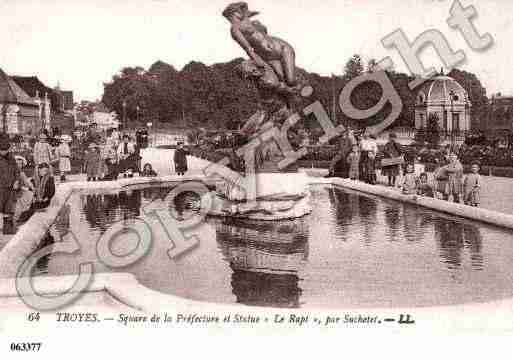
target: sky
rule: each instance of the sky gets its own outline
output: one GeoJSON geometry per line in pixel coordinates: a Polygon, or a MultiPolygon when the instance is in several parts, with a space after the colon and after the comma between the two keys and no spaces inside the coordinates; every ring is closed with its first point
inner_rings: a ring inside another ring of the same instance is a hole
{"type": "MultiPolygon", "coordinates": [[[[180,69],[191,61],[200,61],[208,65],[246,56],[242,49],[230,38],[229,24],[220,14],[229,1],[207,0],[0,0],[0,68],[10,75],[36,75],[48,86],[53,87],[59,84],[62,89],[75,91],[75,100],[94,100],[102,98],[103,83],[108,81],[123,67],[136,65],[147,68],[157,60],[162,60],[180,69]]],[[[437,29],[445,35],[454,50],[463,50],[468,58],[459,68],[476,73],[490,94],[500,92],[513,95],[513,0],[460,0],[463,6],[475,5],[478,15],[473,21],[480,34],[490,33],[494,39],[494,45],[484,52],[475,52],[469,47],[460,33],[450,28],[446,23],[453,0],[249,0],[249,8],[261,12],[257,19],[267,26],[270,34],[284,39],[296,48],[297,66],[324,75],[341,74],[345,63],[356,52],[366,61],[371,58],[380,60],[386,56],[392,57],[397,71],[409,72],[396,50],[384,48],[380,40],[397,29],[402,29],[411,41],[426,30],[437,29]]],[[[430,47],[421,52],[425,67],[441,67],[442,63],[430,47]]]]}

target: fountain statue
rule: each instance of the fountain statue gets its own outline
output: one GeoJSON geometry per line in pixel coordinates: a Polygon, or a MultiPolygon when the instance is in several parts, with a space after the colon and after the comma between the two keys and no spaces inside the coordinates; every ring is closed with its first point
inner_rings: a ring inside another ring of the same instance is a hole
{"type": "Polygon", "coordinates": [[[259,93],[260,102],[259,110],[242,126],[241,131],[248,143],[258,143],[254,150],[254,161],[250,164],[246,161],[245,168],[239,170],[247,176],[255,176],[256,195],[251,204],[247,203],[247,194],[242,185],[233,181],[224,181],[217,189],[222,204],[212,212],[231,216],[264,220],[272,220],[298,218],[311,212],[309,201],[308,179],[305,173],[283,173],[277,164],[285,158],[282,150],[291,150],[282,148],[273,136],[264,136],[265,132],[275,128],[280,129],[293,112],[307,83],[305,74],[295,67],[295,49],[286,41],[270,35],[266,27],[258,21],[251,19],[259,13],[250,11],[246,2],[239,2],[228,5],[222,15],[231,23],[231,36],[244,50],[250,58],[240,63],[239,70],[242,80],[252,82],[259,93]]]}

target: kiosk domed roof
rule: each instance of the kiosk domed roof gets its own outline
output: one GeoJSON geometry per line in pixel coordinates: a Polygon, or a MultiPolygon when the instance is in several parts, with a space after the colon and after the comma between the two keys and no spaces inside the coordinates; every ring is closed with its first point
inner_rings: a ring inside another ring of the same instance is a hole
{"type": "Polygon", "coordinates": [[[467,91],[455,80],[451,77],[442,75],[433,78],[425,83],[419,93],[419,102],[426,102],[432,104],[451,104],[451,94],[453,103],[466,104],[470,105],[467,91]]]}

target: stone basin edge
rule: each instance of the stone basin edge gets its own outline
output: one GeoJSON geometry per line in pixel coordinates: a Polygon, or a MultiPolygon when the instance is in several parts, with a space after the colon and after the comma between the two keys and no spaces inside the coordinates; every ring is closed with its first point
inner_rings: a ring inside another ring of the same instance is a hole
{"type": "Polygon", "coordinates": [[[400,192],[395,189],[382,186],[372,185],[347,179],[337,178],[320,179],[316,183],[330,184],[335,186],[390,199],[397,201],[416,205],[441,212],[447,214],[493,225],[509,229],[513,229],[513,215],[477,207],[473,207],[462,204],[450,202],[438,199],[414,195],[407,195],[400,192]]]}

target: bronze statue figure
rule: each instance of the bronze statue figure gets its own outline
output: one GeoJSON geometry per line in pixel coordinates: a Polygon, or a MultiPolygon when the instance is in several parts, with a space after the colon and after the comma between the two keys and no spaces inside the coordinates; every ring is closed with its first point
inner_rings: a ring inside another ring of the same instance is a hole
{"type": "Polygon", "coordinates": [[[292,46],[283,40],[269,35],[265,26],[258,21],[250,19],[260,13],[248,10],[248,4],[243,2],[229,4],[223,12],[223,16],[231,23],[231,33],[232,37],[245,51],[251,60],[243,64],[243,72],[248,76],[260,78],[260,85],[268,89],[273,90],[282,95],[287,94],[297,94],[301,87],[298,83],[296,75],[295,60],[295,52],[292,46]]]}
{"type": "MultiPolygon", "coordinates": [[[[259,12],[249,11],[247,2],[237,2],[227,6],[223,12],[223,16],[230,22],[232,38],[245,50],[249,57],[238,66],[243,78],[254,83],[259,93],[261,109],[246,121],[240,132],[250,139],[265,131],[268,126],[281,126],[286,119],[295,112],[294,108],[299,99],[302,88],[308,83],[304,72],[295,67],[295,52],[292,46],[283,40],[269,35],[266,27],[258,21],[252,19],[259,12]]],[[[261,144],[255,153],[256,159],[255,165],[257,170],[275,171],[280,158],[282,154],[274,141],[268,141],[261,144]]]]}

